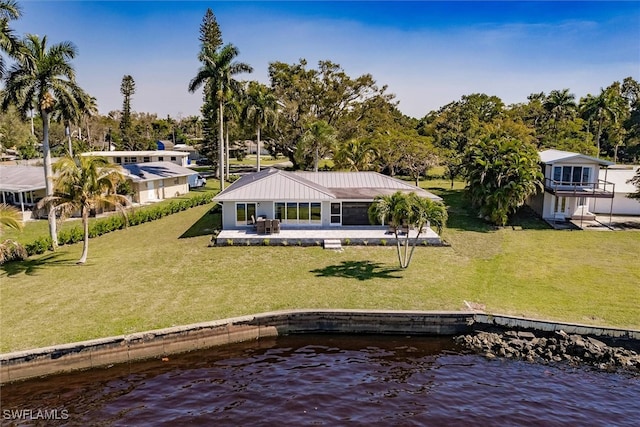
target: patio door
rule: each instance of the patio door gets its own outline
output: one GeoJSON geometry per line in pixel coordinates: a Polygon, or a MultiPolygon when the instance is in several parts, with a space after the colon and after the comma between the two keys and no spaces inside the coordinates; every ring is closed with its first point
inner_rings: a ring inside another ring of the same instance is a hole
{"type": "Polygon", "coordinates": [[[257,204],[253,202],[246,203],[236,203],[236,225],[240,226],[251,225],[252,223],[252,217],[256,219],[256,208],[257,204]]]}

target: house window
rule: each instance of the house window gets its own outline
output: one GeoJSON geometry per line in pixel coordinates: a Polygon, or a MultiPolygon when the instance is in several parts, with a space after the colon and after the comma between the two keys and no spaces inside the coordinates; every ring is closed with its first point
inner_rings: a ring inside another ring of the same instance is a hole
{"type": "Polygon", "coordinates": [[[316,202],[275,202],[275,219],[279,219],[281,223],[296,224],[317,224],[321,223],[321,204],[316,202]]]}
{"type": "Polygon", "coordinates": [[[120,164],[122,164],[122,158],[120,156],[116,156],[118,157],[115,157],[115,163],[120,164]]]}
{"type": "Polygon", "coordinates": [[[172,160],[170,161],[176,161],[177,158],[174,156],[173,155],[170,159],[172,160]]]}
{"type": "Polygon", "coordinates": [[[143,162],[144,162],[146,163],[151,161],[150,158],[151,157],[143,157],[143,162]]]}
{"type": "Polygon", "coordinates": [[[331,203],[331,216],[330,220],[331,224],[340,224],[341,222],[341,203],[331,203]]]}
{"type": "Polygon", "coordinates": [[[562,185],[585,185],[590,183],[591,169],[590,167],[576,166],[555,166],[553,170],[553,180],[560,183],[562,185]]]}
{"type": "Polygon", "coordinates": [[[158,161],[164,161],[164,157],[163,156],[159,156],[158,159],[158,161]]]}
{"type": "Polygon", "coordinates": [[[252,216],[254,219],[256,215],[256,203],[236,203],[236,225],[250,225],[252,220],[252,216]]]}

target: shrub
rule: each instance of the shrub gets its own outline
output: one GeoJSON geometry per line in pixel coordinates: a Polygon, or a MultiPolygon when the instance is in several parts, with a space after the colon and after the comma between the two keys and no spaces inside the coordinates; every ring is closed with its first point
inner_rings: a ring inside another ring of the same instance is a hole
{"type": "Polygon", "coordinates": [[[28,254],[24,247],[19,243],[13,240],[8,239],[1,243],[0,244],[0,265],[12,261],[21,261],[27,258],[28,254]]]}
{"type": "Polygon", "coordinates": [[[270,239],[264,238],[262,244],[263,242],[263,246],[269,246],[270,242],[270,239]]]}
{"type": "Polygon", "coordinates": [[[29,256],[36,254],[41,254],[48,250],[52,249],[52,243],[51,238],[47,236],[48,237],[41,237],[26,245],[25,246],[26,251],[29,256]]]}

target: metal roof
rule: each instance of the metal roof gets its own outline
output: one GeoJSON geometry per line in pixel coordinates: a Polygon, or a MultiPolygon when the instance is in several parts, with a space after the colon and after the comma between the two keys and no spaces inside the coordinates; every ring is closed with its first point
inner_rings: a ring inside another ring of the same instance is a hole
{"type": "Polygon", "coordinates": [[[135,182],[141,182],[176,177],[187,176],[196,174],[198,173],[188,168],[177,165],[171,162],[153,162],[126,164],[121,166],[128,172],[127,177],[131,179],[135,182]]]}
{"type": "Polygon", "coordinates": [[[564,161],[580,160],[598,164],[604,166],[610,166],[616,163],[578,153],[558,150],[553,149],[549,149],[539,152],[539,156],[542,162],[542,163],[549,164],[564,161]]]}
{"type": "Polygon", "coordinates": [[[149,157],[154,156],[181,156],[186,157],[189,153],[182,151],[156,150],[146,150],[144,151],[95,151],[83,153],[80,155],[87,156],[101,156],[105,157],[126,156],[134,157],[147,156],[149,157]]]}
{"type": "Polygon", "coordinates": [[[44,170],[43,166],[27,166],[17,165],[15,166],[0,166],[0,191],[13,192],[33,191],[43,189],[46,187],[45,183],[44,170]]]}
{"type": "Polygon", "coordinates": [[[269,168],[259,172],[245,175],[214,198],[219,201],[256,200],[328,200],[339,199],[372,200],[378,195],[392,194],[397,191],[414,192],[418,195],[436,200],[441,200],[441,198],[427,191],[400,180],[374,172],[288,172],[273,168],[269,168]]]}

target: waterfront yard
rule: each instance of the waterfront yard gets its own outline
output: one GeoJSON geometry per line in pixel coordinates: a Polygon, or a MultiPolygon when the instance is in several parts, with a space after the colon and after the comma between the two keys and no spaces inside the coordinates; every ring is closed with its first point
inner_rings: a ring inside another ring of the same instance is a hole
{"type": "Polygon", "coordinates": [[[409,269],[399,271],[394,247],[346,247],[342,253],[315,247],[208,247],[210,236],[202,231],[211,229],[214,215],[210,214],[210,204],[91,240],[87,265],[76,266],[83,245],[62,246],[57,252],[35,256],[25,262],[5,264],[0,272],[0,353],[17,350],[275,310],[298,308],[331,308],[441,310],[465,310],[464,300],[485,306],[488,312],[589,324],[640,329],[640,232],[553,231],[532,218],[518,218],[516,226],[495,230],[476,220],[465,208],[458,189],[450,191],[447,183],[431,182],[432,191],[440,193],[451,207],[451,218],[443,236],[451,247],[418,247],[409,269]]]}

